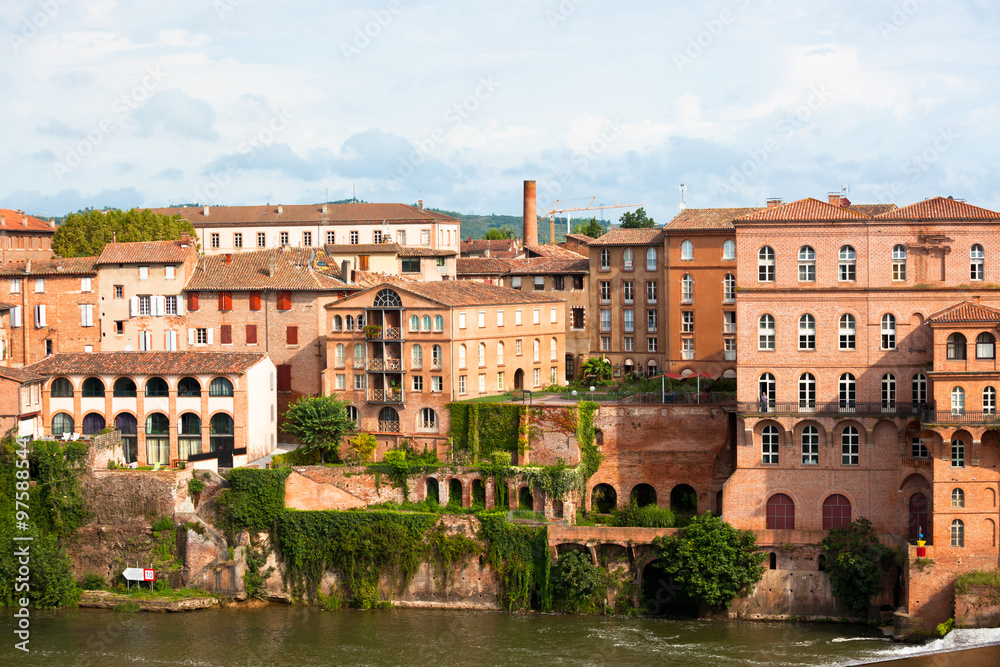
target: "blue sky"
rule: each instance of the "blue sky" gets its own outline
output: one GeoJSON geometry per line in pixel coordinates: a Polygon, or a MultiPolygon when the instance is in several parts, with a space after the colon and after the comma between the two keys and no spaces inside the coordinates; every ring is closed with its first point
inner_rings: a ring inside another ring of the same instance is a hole
{"type": "Polygon", "coordinates": [[[219,204],[305,203],[356,196],[369,201],[401,201],[466,212],[519,214],[522,180],[537,179],[540,209],[587,204],[589,200],[641,202],[659,223],[678,212],[679,184],[686,184],[688,206],[756,205],[773,196],[791,200],[849,187],[851,201],[911,203],[930,196],[949,195],[1000,210],[1000,70],[1000,7],[989,0],[838,1],[734,0],[703,2],[564,0],[431,1],[183,0],[161,3],[102,0],[9,0],[0,6],[0,124],[5,130],[0,162],[0,206],[56,216],[84,206],[158,206],[188,202],[219,204]]]}

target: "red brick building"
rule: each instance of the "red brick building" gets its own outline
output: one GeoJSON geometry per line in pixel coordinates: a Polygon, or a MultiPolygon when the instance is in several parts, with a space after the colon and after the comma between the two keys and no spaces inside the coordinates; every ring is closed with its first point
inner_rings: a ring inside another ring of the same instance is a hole
{"type": "Polygon", "coordinates": [[[0,262],[5,262],[32,259],[48,259],[52,257],[51,242],[56,230],[55,223],[39,219],[17,210],[0,209],[0,262]]]}

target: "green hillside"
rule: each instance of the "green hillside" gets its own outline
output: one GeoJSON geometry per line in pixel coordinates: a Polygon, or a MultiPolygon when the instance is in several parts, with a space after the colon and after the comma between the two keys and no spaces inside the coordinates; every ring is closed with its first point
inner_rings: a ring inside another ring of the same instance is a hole
{"type": "MultiPolygon", "coordinates": [[[[461,235],[463,240],[476,239],[482,239],[487,230],[494,228],[506,228],[513,231],[515,237],[520,238],[522,234],[522,216],[492,214],[488,215],[472,214],[465,214],[454,211],[439,209],[431,209],[461,220],[461,235]]],[[[549,243],[549,218],[539,218],[538,225],[539,241],[543,243],[549,243]]],[[[556,217],[556,238],[554,242],[558,243],[565,240],[566,217],[556,217]]],[[[571,223],[574,227],[578,223],[591,219],[587,218],[572,218],[571,223]]]]}

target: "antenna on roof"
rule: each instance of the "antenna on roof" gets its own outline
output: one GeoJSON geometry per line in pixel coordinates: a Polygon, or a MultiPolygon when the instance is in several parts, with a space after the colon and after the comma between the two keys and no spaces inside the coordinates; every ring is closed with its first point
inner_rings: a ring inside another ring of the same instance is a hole
{"type": "Polygon", "coordinates": [[[680,210],[682,211],[686,209],[686,203],[685,199],[686,195],[686,185],[681,183],[679,187],[681,199],[680,206],[680,210]]]}

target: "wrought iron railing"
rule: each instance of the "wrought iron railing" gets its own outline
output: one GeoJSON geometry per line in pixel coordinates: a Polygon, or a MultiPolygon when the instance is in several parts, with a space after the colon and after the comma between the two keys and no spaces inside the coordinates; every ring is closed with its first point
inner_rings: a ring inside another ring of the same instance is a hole
{"type": "Polygon", "coordinates": [[[738,412],[752,414],[781,414],[785,415],[814,414],[891,415],[895,416],[914,415],[921,415],[921,407],[895,402],[882,402],[866,403],[846,401],[842,402],[819,403],[813,402],[791,402],[757,401],[738,403],[738,412]]]}
{"type": "Polygon", "coordinates": [[[384,390],[380,389],[372,389],[368,391],[368,401],[375,403],[403,403],[403,392],[399,389],[388,389],[384,390]]]}
{"type": "Polygon", "coordinates": [[[400,421],[386,421],[378,420],[378,432],[385,432],[396,433],[400,432],[400,421]]]}
{"type": "Polygon", "coordinates": [[[980,411],[939,411],[927,410],[922,413],[921,420],[926,423],[952,424],[996,425],[1000,425],[1000,416],[996,412],[980,411]]]}
{"type": "Polygon", "coordinates": [[[400,359],[369,359],[367,368],[371,371],[402,371],[402,364],[400,359]]]}

